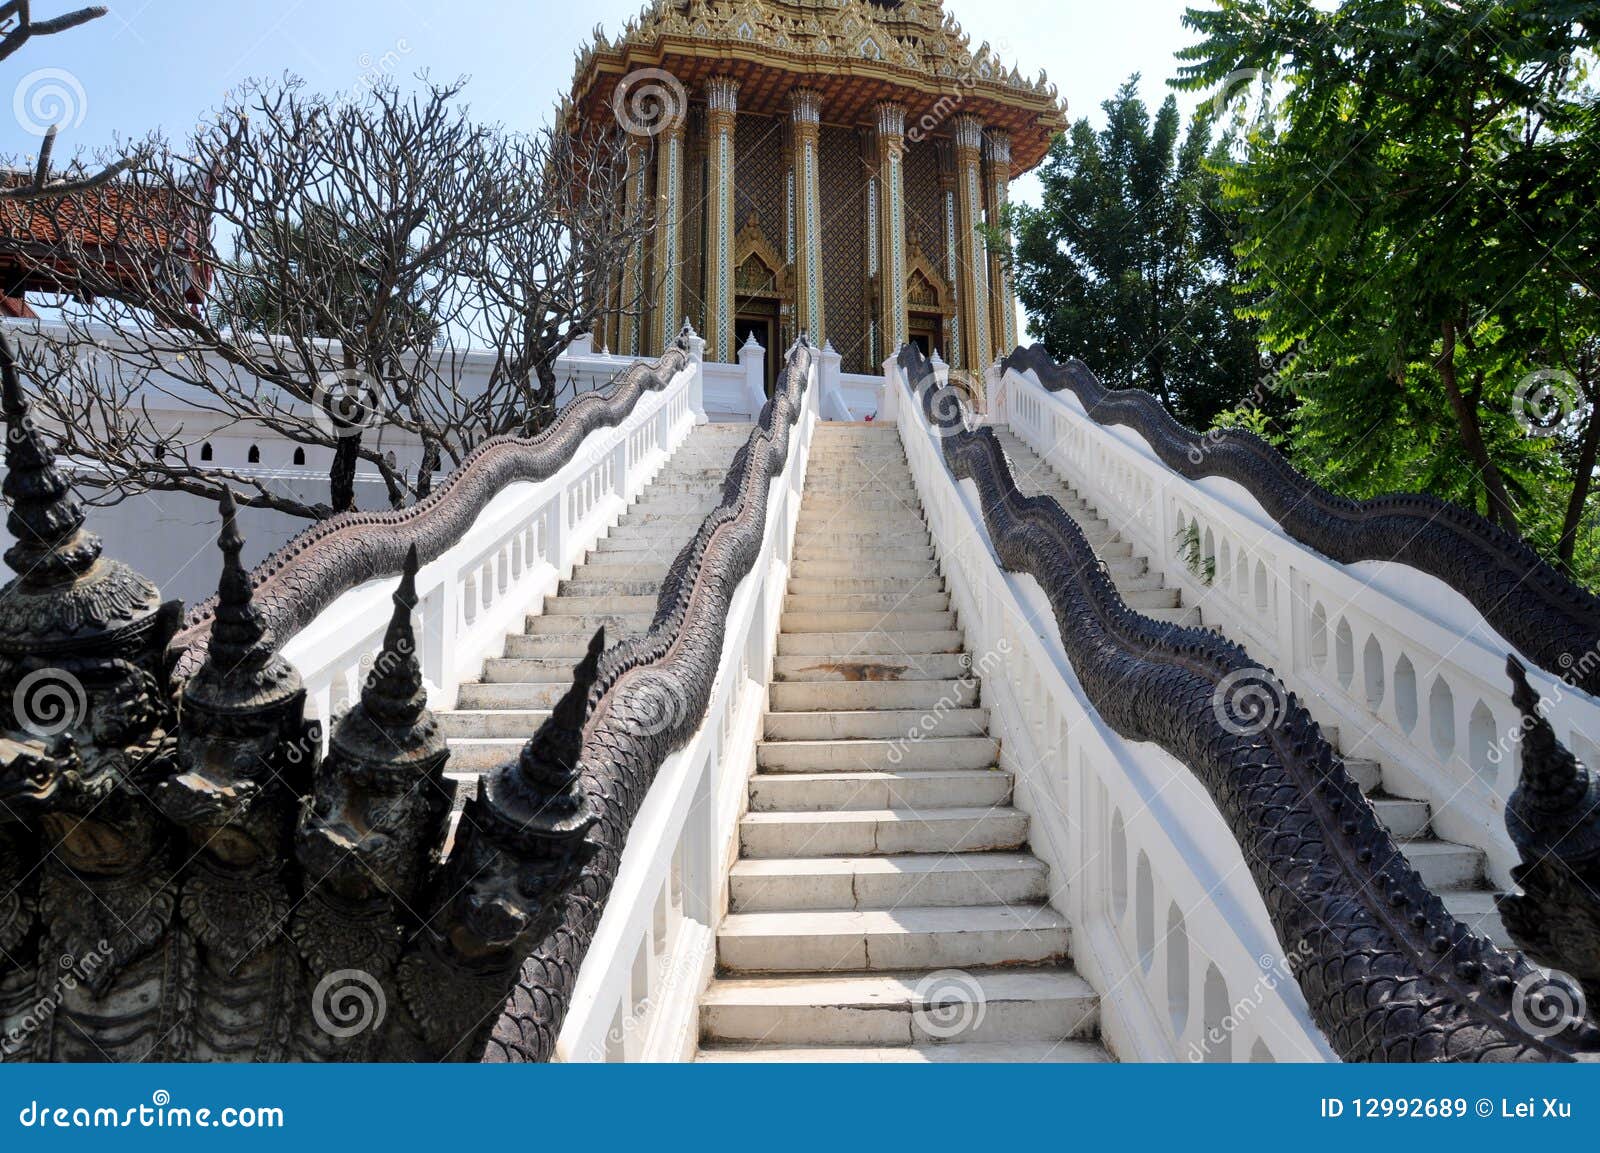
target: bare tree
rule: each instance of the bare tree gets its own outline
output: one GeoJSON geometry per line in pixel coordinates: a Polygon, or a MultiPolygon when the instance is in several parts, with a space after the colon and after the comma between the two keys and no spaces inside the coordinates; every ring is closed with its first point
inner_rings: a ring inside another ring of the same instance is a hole
{"type": "MultiPolygon", "coordinates": [[[[133,162],[133,156],[127,156],[89,172],[81,162],[75,161],[62,176],[51,176],[51,167],[58,126],[52,125],[45,132],[35,162],[32,179],[0,190],[0,200],[21,201],[37,201],[52,196],[60,196],[100,186],[113,179],[133,162]]],[[[53,18],[34,20],[30,0],[10,0],[0,6],[0,63],[7,59],[34,37],[55,34],[75,28],[106,15],[105,6],[88,6],[53,18]]]]}
{"type": "Polygon", "coordinates": [[[185,156],[163,147],[134,158],[121,178],[50,207],[54,246],[36,265],[78,303],[66,311],[65,331],[41,332],[20,349],[23,371],[39,387],[41,411],[67,452],[89,465],[83,478],[102,504],[142,491],[181,491],[216,499],[229,484],[249,503],[312,519],[352,508],[357,464],[365,463],[380,476],[396,508],[427,492],[436,466],[456,463],[487,436],[539,427],[555,395],[555,357],[604,307],[606,279],[629,247],[643,243],[650,225],[619,214],[626,156],[620,139],[598,135],[581,142],[561,131],[523,138],[471,120],[453,83],[410,95],[382,84],[352,103],[314,96],[289,82],[253,88],[196,135],[185,156]],[[245,425],[331,452],[330,500],[312,503],[249,471],[223,469],[203,457],[203,443],[217,428],[245,425]],[[157,409],[203,415],[205,429],[174,427],[157,409]],[[92,199],[95,236],[86,240],[84,198],[92,199]],[[402,454],[418,463],[408,477],[402,454]]]}
{"type": "MultiPolygon", "coordinates": [[[[558,130],[514,141],[504,225],[491,231],[472,265],[469,280],[478,339],[500,351],[505,375],[529,387],[514,409],[493,414],[496,432],[539,428],[554,413],[558,389],[556,359],[575,337],[592,330],[598,318],[615,304],[623,312],[638,313],[642,299],[617,300],[622,281],[620,270],[632,252],[645,243],[653,226],[641,207],[630,213],[623,210],[631,151],[638,143],[610,125],[574,125],[558,115],[558,130]]],[[[633,164],[645,163],[644,154],[635,152],[633,164]]]]}

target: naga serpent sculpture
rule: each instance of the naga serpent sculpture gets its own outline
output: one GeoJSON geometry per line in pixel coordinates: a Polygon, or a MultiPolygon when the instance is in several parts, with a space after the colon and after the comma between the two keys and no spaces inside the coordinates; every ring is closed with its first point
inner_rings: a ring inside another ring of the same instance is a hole
{"type": "Polygon", "coordinates": [[[1571,990],[1547,978],[1522,953],[1502,951],[1455,920],[1417,875],[1305,708],[1240,647],[1208,631],[1155,621],[1127,607],[1080,528],[1053,498],[1023,496],[991,428],[966,429],[959,394],[939,385],[921,352],[910,346],[898,358],[955,479],[975,482],[986,529],[1002,567],[1037,579],[1051,604],[1066,654],[1096,711],[1126,740],[1154,742],[1184,764],[1204,784],[1236,839],[1314,1019],[1342,1059],[1381,1061],[1553,1061],[1600,1055],[1600,1026],[1574,1015],[1545,1027],[1535,1020],[1548,1002],[1563,1000],[1571,990]]]}
{"type": "Polygon", "coordinates": [[[1600,598],[1573,583],[1536,554],[1521,538],[1453,503],[1421,494],[1392,494],[1359,501],[1332,494],[1295,469],[1276,449],[1245,429],[1222,429],[1200,434],[1179,423],[1151,394],[1139,389],[1109,390],[1076,358],[1056,364],[1041,345],[1014,349],[1002,365],[1020,373],[1032,370],[1047,391],[1072,391],[1090,418],[1101,425],[1125,425],[1139,434],[1168,468],[1191,481],[1211,476],[1231,480],[1246,489],[1289,536],[1335,561],[1347,564],[1371,560],[1399,562],[1435,577],[1462,594],[1500,635],[1539,667],[1591,694],[1600,695],[1600,662],[1581,660],[1582,654],[1600,652],[1600,598]]]}
{"type": "Polygon", "coordinates": [[[799,418],[815,353],[803,336],[789,353],[776,388],[747,443],[740,448],[724,482],[722,500],[671,564],[649,631],[605,651],[590,693],[590,718],[580,734],[567,734],[566,739],[581,740],[582,787],[600,812],[592,838],[598,848],[568,896],[559,923],[527,961],[520,982],[492,1032],[483,1060],[495,1061],[550,1061],[577,976],[615,878],[628,831],[662,763],[693,736],[706,712],[721,658],[727,614],[735,588],[752,570],[764,537],[769,486],[789,460],[791,428],[799,418]]]}
{"type": "MultiPolygon", "coordinates": [[[[391,621],[355,705],[335,723],[324,756],[320,723],[306,716],[304,687],[252,593],[230,493],[222,500],[222,572],[208,647],[194,674],[174,681],[168,657],[179,609],[142,576],[102,554],[77,498],[35,428],[7,347],[0,336],[7,442],[11,580],[0,597],[0,691],[12,712],[0,742],[0,1059],[50,1061],[455,1060],[480,1048],[532,942],[542,938],[592,846],[587,838],[596,817],[565,745],[551,740],[492,772],[447,853],[452,788],[442,774],[449,749],[427,705],[412,626],[418,549],[405,553],[391,621]]],[[[581,728],[600,638],[548,724],[555,733],[581,728]]]]}

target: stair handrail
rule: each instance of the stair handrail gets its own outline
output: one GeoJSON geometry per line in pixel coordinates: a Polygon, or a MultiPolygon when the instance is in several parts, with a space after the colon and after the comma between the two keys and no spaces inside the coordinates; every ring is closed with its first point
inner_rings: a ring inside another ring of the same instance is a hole
{"type": "MultiPolygon", "coordinates": [[[[454,708],[457,687],[477,674],[482,661],[525,614],[555,592],[558,581],[627,506],[705,414],[700,402],[701,340],[688,330],[657,360],[634,362],[609,387],[580,395],[561,409],[548,427],[534,436],[503,435],[481,443],[423,501],[402,510],[350,512],[310,526],[250,570],[252,593],[274,635],[284,638],[284,654],[305,677],[314,713],[327,720],[352,700],[386,627],[388,597],[413,546],[420,558],[418,643],[431,706],[454,708]]],[[[189,612],[169,651],[180,678],[203,664],[216,607],[214,595],[189,612]]]]}
{"type": "Polygon", "coordinates": [[[958,392],[940,384],[920,351],[909,345],[898,357],[901,410],[917,428],[906,440],[933,447],[949,485],[974,484],[979,507],[962,509],[981,522],[986,546],[981,559],[965,553],[952,567],[969,579],[980,562],[1032,577],[1042,589],[1059,635],[1059,647],[1096,716],[1126,742],[1149,742],[1177,760],[1205,787],[1237,845],[1287,963],[1321,1032],[1344,1060],[1568,1060],[1600,1054],[1600,1027],[1575,1015],[1545,1029],[1530,1005],[1571,998],[1568,986],[1549,978],[1517,950],[1505,952],[1456,921],[1408,862],[1308,712],[1270,669],[1259,666],[1243,648],[1207,631],[1152,620],[1127,606],[1078,525],[1053,498],[1023,496],[993,430],[975,425],[958,392]]]}
{"type": "Polygon", "coordinates": [[[1386,791],[1432,802],[1433,829],[1439,836],[1484,850],[1492,884],[1507,886],[1518,858],[1502,821],[1514,784],[1522,717],[1503,692],[1506,650],[1534,647],[1529,635],[1562,642],[1552,658],[1528,673],[1561,737],[1591,763],[1600,751],[1600,701],[1588,689],[1600,672],[1600,651],[1583,638],[1596,628],[1595,599],[1538,559],[1525,544],[1470,513],[1432,498],[1392,496],[1356,503],[1327,493],[1294,471],[1272,447],[1239,429],[1195,434],[1172,419],[1148,393],[1107,390],[1076,360],[1056,366],[1036,345],[1008,356],[991,382],[995,423],[1005,423],[1064,478],[1195,607],[1279,671],[1323,724],[1338,724],[1344,752],[1381,761],[1386,791]],[[1519,574],[1530,578],[1486,615],[1480,601],[1519,574]],[[1474,583],[1457,588],[1450,565],[1474,583]]]}
{"type": "MultiPolygon", "coordinates": [[[[600,815],[591,838],[598,846],[551,932],[526,962],[520,985],[494,1029],[483,1059],[493,1061],[601,1060],[632,1050],[635,1014],[650,1008],[622,1001],[631,991],[636,951],[647,946],[659,955],[667,944],[651,926],[651,914],[673,883],[665,874],[679,867],[671,834],[652,827],[652,844],[643,847],[635,876],[644,892],[622,909],[608,904],[632,849],[630,835],[658,779],[673,778],[674,797],[686,806],[697,783],[710,789],[710,765],[725,733],[707,731],[718,711],[725,726],[732,724],[728,679],[749,661],[752,644],[769,654],[777,620],[782,594],[753,567],[764,554],[786,565],[802,480],[793,431],[804,415],[806,437],[815,421],[817,354],[803,335],[789,351],[774,392],[746,443],[740,448],[722,484],[722,499],[671,564],[648,632],[605,649],[593,684],[574,686],[588,698],[586,710],[558,709],[529,743],[531,752],[575,746],[583,787],[600,815]],[[593,956],[590,947],[615,912],[617,955],[593,956]],[[579,1002],[586,1010],[582,1037],[564,1040],[563,1024],[579,1002]],[[669,772],[670,760],[696,741],[701,746],[680,772],[669,772]],[[583,976],[606,967],[599,993],[581,988],[583,976]],[[587,716],[580,733],[563,730],[562,716],[587,716]],[[737,617],[745,623],[737,634],[730,623],[737,617]]],[[[699,897],[697,945],[667,963],[680,1003],[691,1007],[710,965],[717,892],[728,845],[700,843],[693,855],[699,897]]],[[[692,1044],[692,1022],[677,1021],[675,1055],[683,1056],[683,1036],[692,1044]]],[[[467,804],[462,821],[472,822],[482,797],[467,804]]],[[[764,669],[749,673],[765,684],[764,669]]]]}
{"type": "Polygon", "coordinates": [[[1575,583],[1535,553],[1525,540],[1456,503],[1423,493],[1390,493],[1359,501],[1333,493],[1298,470],[1273,446],[1246,428],[1225,428],[1199,433],[1180,423],[1152,394],[1140,389],[1107,389],[1087,366],[1075,358],[1057,364],[1040,344],[1015,348],[1002,362],[1003,368],[1032,373],[1044,390],[1076,395],[1089,419],[1103,426],[1123,425],[1137,432],[1166,466],[1190,481],[1216,477],[1240,484],[1290,537],[1344,565],[1373,560],[1405,564],[1438,579],[1464,596],[1494,629],[1535,665],[1593,695],[1600,695],[1600,597],[1575,583]]]}
{"type": "MultiPolygon", "coordinates": [[[[507,433],[479,443],[427,497],[404,509],[342,513],[310,525],[249,571],[255,599],[277,637],[294,637],[344,593],[377,579],[398,577],[413,546],[425,566],[460,541],[496,497],[516,482],[545,481],[583,456],[602,456],[616,446],[590,443],[595,432],[622,427],[645,396],[690,384],[684,375],[695,368],[686,332],[656,362],[633,362],[610,386],[579,395],[558,412],[549,426],[530,437],[507,433]]],[[[181,676],[202,664],[218,602],[215,594],[191,608],[170,648],[181,676]]]]}

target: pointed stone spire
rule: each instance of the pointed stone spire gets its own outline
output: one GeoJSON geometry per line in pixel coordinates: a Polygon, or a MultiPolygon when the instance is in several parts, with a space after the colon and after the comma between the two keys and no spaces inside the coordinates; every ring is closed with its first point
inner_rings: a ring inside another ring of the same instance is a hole
{"type": "Polygon", "coordinates": [[[1521,714],[1522,774],[1508,801],[1506,812],[1507,830],[1525,858],[1550,855],[1571,860],[1600,856],[1600,779],[1582,764],[1571,751],[1561,744],[1545,715],[1540,697],[1528,680],[1526,668],[1516,656],[1509,655],[1506,668],[1513,685],[1512,700],[1521,714]]]}
{"type": "Polygon", "coordinates": [[[574,669],[574,683],[514,762],[501,768],[485,781],[484,796],[498,835],[518,845],[548,851],[580,841],[598,817],[579,784],[580,760],[585,726],[591,706],[590,697],[598,676],[599,661],[605,646],[605,630],[603,626],[593,634],[585,656],[574,669]]]}
{"type": "Polygon", "coordinates": [[[330,741],[330,759],[335,766],[341,759],[356,762],[370,769],[401,774],[407,783],[418,774],[441,769],[448,752],[446,741],[428,705],[411,616],[419,602],[415,584],[420,560],[415,544],[409,549],[393,600],[394,608],[383,642],[367,674],[358,704],[337,723],[330,741]]]}
{"type": "Polygon", "coordinates": [[[21,582],[36,588],[73,581],[92,567],[102,548],[98,538],[83,530],[84,511],[70,483],[59,469],[33,421],[31,407],[22,388],[9,344],[0,345],[0,380],[3,384],[3,406],[7,430],[5,495],[10,506],[6,525],[16,540],[4,557],[21,582]]]}
{"type": "Polygon", "coordinates": [[[159,591],[153,583],[118,561],[101,559],[101,541],[84,527],[84,509],[34,423],[30,405],[21,386],[9,338],[0,333],[0,403],[7,429],[5,495],[10,506],[6,524],[16,540],[4,557],[17,576],[0,593],[0,653],[9,655],[117,652],[129,659],[147,660],[152,644],[164,648],[175,621],[176,611],[162,615],[159,629],[150,628],[150,619],[162,611],[159,591]]]}
{"type": "Polygon", "coordinates": [[[276,640],[254,600],[251,579],[240,558],[246,541],[237,524],[238,505],[230,488],[225,488],[218,507],[223,519],[217,542],[223,557],[214,622],[209,636],[205,663],[184,688],[185,705],[218,714],[263,712],[291,704],[303,696],[303,684],[297,671],[277,651],[276,640]]]}

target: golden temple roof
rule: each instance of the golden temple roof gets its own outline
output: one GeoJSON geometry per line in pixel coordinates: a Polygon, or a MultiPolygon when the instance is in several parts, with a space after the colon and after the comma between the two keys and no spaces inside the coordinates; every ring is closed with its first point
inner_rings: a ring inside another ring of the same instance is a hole
{"type": "Polygon", "coordinates": [[[906,107],[907,127],[928,136],[948,135],[955,114],[974,113],[988,126],[1010,131],[1013,172],[1023,172],[1042,161],[1052,136],[1066,127],[1065,109],[1043,71],[1031,79],[999,58],[986,41],[975,48],[955,18],[934,0],[655,0],[613,37],[597,27],[594,42],[578,51],[571,99],[563,114],[597,115],[610,104],[618,79],[639,68],[661,68],[693,92],[714,73],[739,78],[739,111],[773,115],[783,110],[789,90],[803,84],[822,92],[824,122],[847,124],[870,122],[873,103],[894,99],[906,107]]]}

